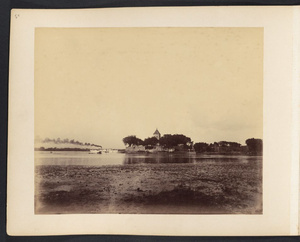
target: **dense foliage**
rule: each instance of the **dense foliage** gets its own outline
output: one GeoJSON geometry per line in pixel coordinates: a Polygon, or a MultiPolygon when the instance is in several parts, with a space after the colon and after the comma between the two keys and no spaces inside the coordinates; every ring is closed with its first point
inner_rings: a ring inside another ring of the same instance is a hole
{"type": "Polygon", "coordinates": [[[143,145],[143,141],[135,136],[133,135],[129,136],[128,136],[124,138],[123,137],[123,142],[126,146],[139,145],[143,145]]]}
{"type": "Polygon", "coordinates": [[[207,152],[209,145],[209,144],[202,142],[198,142],[200,143],[195,143],[194,146],[195,151],[198,153],[207,152]]]}
{"type": "Polygon", "coordinates": [[[209,144],[204,142],[200,142],[193,144],[190,137],[188,137],[182,134],[164,134],[159,140],[155,137],[149,137],[144,140],[140,139],[133,135],[123,138],[123,141],[126,146],[139,145],[144,145],[146,149],[151,149],[157,145],[159,145],[166,149],[175,149],[175,151],[181,151],[193,149],[198,153],[210,152],[219,153],[240,153],[254,155],[258,154],[262,154],[263,144],[262,139],[256,139],[252,138],[245,141],[248,146],[243,146],[239,143],[235,142],[223,141],[211,143],[209,144]]]}
{"type": "Polygon", "coordinates": [[[263,147],[263,141],[261,139],[257,139],[251,138],[252,139],[247,139],[246,142],[247,145],[250,153],[257,154],[262,153],[263,147]]]}
{"type": "Polygon", "coordinates": [[[172,148],[178,146],[178,145],[191,146],[191,138],[184,136],[186,135],[178,134],[173,135],[169,134],[165,134],[167,135],[162,136],[159,141],[160,145],[161,145],[166,148],[172,148]]]}
{"type": "Polygon", "coordinates": [[[123,142],[126,146],[139,145],[144,145],[147,147],[152,147],[158,144],[164,147],[165,148],[173,148],[179,145],[183,145],[185,147],[190,147],[190,149],[192,145],[191,138],[185,136],[185,135],[180,134],[170,135],[172,134],[167,134],[163,136],[158,140],[157,138],[153,137],[149,137],[144,140],[144,141],[137,137],[133,135],[128,136],[124,138],[123,137],[123,142]]]}
{"type": "Polygon", "coordinates": [[[150,138],[146,138],[143,143],[144,143],[145,146],[154,146],[158,144],[159,142],[159,140],[155,137],[148,137],[150,138]]]}

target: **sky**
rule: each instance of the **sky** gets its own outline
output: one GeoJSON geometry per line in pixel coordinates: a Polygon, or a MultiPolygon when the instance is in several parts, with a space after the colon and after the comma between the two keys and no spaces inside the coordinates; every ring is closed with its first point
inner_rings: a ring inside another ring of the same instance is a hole
{"type": "Polygon", "coordinates": [[[131,134],[143,139],[152,136],[156,128],[163,134],[183,134],[191,138],[194,142],[235,141],[244,144],[247,138],[262,138],[263,130],[263,28],[166,28],[37,28],[35,32],[35,97],[35,136],[42,138],[67,138],[101,145],[105,148],[124,148],[122,138],[131,134]]]}

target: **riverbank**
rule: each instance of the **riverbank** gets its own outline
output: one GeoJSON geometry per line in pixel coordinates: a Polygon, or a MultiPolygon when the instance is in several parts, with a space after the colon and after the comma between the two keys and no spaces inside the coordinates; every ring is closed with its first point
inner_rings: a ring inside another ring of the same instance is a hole
{"type": "Polygon", "coordinates": [[[262,161],[254,161],[242,163],[224,162],[183,163],[179,164],[132,164],[113,166],[50,166],[44,165],[36,166],[36,178],[35,213],[40,214],[67,213],[102,213],[145,214],[149,213],[157,214],[262,214],[262,161]]]}

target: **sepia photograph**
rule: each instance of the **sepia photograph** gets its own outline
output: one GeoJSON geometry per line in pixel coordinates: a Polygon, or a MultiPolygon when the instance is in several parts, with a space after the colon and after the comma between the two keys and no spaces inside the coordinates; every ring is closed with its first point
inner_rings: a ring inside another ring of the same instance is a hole
{"type": "Polygon", "coordinates": [[[15,9],[11,12],[8,126],[7,191],[7,234],[12,235],[81,235],[85,234],[118,235],[196,236],[298,235],[299,189],[299,148],[297,112],[299,66],[298,19],[300,15],[299,7],[221,7],[159,8],[121,8],[54,10],[15,9]]]}
{"type": "Polygon", "coordinates": [[[11,9],[10,16],[7,157],[6,203],[5,208],[7,237],[18,236],[25,238],[36,236],[49,239],[70,237],[117,238],[183,238],[235,236],[270,236],[299,235],[299,136],[300,10],[298,6],[268,6],[134,7],[107,7],[97,9],[11,9]]]}
{"type": "Polygon", "coordinates": [[[264,29],[258,27],[135,27],[77,28],[41,28],[35,28],[34,46],[34,214],[42,214],[249,214],[263,214],[263,77],[264,29]]]}

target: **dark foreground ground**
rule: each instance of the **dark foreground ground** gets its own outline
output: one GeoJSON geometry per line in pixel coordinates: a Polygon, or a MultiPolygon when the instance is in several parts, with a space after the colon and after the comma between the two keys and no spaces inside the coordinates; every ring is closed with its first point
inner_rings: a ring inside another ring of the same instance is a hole
{"type": "Polygon", "coordinates": [[[36,166],[36,178],[35,213],[40,214],[65,213],[102,213],[143,214],[147,213],[178,214],[226,214],[230,213],[239,214],[262,214],[262,166],[261,161],[252,161],[248,163],[229,163],[225,162],[213,163],[185,164],[136,164],[121,166],[103,166],[99,167],[83,166],[36,166]]]}

